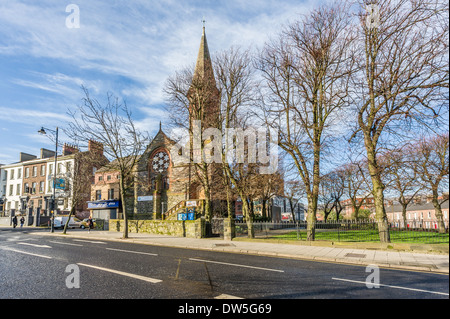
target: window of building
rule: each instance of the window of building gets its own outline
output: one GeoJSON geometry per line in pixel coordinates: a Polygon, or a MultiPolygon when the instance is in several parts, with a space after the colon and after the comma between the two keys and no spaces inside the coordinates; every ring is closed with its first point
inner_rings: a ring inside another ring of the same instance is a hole
{"type": "Polygon", "coordinates": [[[103,176],[100,175],[98,178],[98,181],[103,181],[103,176]]]}
{"type": "Polygon", "coordinates": [[[34,182],[32,184],[32,191],[31,189],[32,194],[36,194],[36,188],[37,184],[38,183],[34,182]]]}
{"type": "Polygon", "coordinates": [[[114,199],[114,189],[109,189],[108,192],[108,199],[110,200],[114,199]]]}
{"type": "Polygon", "coordinates": [[[10,185],[9,194],[9,196],[13,196],[13,185],[10,185]]]}
{"type": "Polygon", "coordinates": [[[111,175],[108,175],[107,178],[108,181],[112,180],[111,179],[111,175]]]}
{"type": "Polygon", "coordinates": [[[165,190],[169,190],[170,186],[169,179],[169,177],[165,177],[164,179],[163,177],[163,187],[165,190]]]}
{"type": "Polygon", "coordinates": [[[29,167],[26,167],[25,170],[25,178],[28,178],[29,176],[30,170],[29,172],[29,167]]]}
{"type": "Polygon", "coordinates": [[[32,169],[32,176],[35,177],[37,176],[37,166],[33,166],[32,169]]]}
{"type": "Polygon", "coordinates": [[[29,188],[29,184],[27,183],[25,183],[24,186],[24,193],[26,194],[30,192],[29,188]]]}
{"type": "Polygon", "coordinates": [[[16,189],[16,195],[20,195],[21,189],[21,184],[17,184],[16,189]]]}
{"type": "Polygon", "coordinates": [[[14,171],[12,168],[10,175],[10,180],[13,180],[14,178],[14,171]]]}
{"type": "Polygon", "coordinates": [[[45,165],[42,165],[40,168],[40,176],[45,176],[45,165]]]}
{"type": "Polygon", "coordinates": [[[20,168],[18,170],[17,177],[19,180],[22,176],[22,168],[20,168]]]}
{"type": "Polygon", "coordinates": [[[42,181],[41,180],[39,188],[39,192],[42,193],[44,192],[45,183],[46,182],[42,181]]]}
{"type": "Polygon", "coordinates": [[[101,200],[101,190],[97,190],[96,193],[96,198],[94,199],[98,200],[101,200]]]}

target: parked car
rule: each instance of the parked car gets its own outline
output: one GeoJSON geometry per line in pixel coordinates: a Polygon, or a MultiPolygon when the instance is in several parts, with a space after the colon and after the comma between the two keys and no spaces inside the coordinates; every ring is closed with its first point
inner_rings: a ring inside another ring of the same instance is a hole
{"type": "MultiPolygon", "coordinates": [[[[68,219],[68,217],[55,217],[54,222],[54,228],[64,228],[65,225],[68,219]]],[[[68,226],[70,228],[81,228],[82,224],[82,221],[74,217],[71,217],[68,226]]]]}
{"type": "MultiPolygon", "coordinates": [[[[87,217],[86,219],[83,219],[82,223],[81,221],[81,225],[80,228],[84,229],[89,227],[88,224],[88,220],[89,220],[87,217]]],[[[97,225],[95,219],[92,219],[94,228],[96,228],[97,225]]]]}

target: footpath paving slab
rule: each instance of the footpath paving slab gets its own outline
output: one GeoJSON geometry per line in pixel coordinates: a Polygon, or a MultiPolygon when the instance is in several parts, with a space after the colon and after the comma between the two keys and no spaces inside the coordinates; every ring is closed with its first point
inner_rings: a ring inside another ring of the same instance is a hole
{"type": "Polygon", "coordinates": [[[40,235],[61,236],[77,238],[87,238],[99,240],[108,240],[181,248],[199,249],[223,252],[298,259],[361,265],[377,265],[381,267],[449,274],[449,254],[438,254],[380,250],[347,248],[338,246],[332,247],[279,243],[270,243],[258,241],[238,240],[228,241],[218,238],[207,238],[201,239],[137,233],[129,233],[129,239],[122,239],[122,233],[111,231],[68,231],[67,236],[58,231],[54,233],[38,231],[34,234],[40,235]]]}

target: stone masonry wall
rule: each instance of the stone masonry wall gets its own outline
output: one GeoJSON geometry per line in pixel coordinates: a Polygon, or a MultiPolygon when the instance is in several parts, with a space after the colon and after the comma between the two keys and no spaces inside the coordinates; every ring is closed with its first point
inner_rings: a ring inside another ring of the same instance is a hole
{"type": "MultiPolygon", "coordinates": [[[[147,233],[180,237],[197,238],[202,238],[205,234],[205,220],[200,218],[194,221],[163,220],[128,220],[128,229],[129,233],[147,233]]],[[[111,231],[123,231],[124,221],[115,219],[116,220],[110,220],[109,229],[111,231]]]]}

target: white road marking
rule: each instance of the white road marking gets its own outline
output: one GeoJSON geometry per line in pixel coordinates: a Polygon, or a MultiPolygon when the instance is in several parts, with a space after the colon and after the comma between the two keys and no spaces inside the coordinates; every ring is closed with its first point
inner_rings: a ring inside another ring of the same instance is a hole
{"type": "Polygon", "coordinates": [[[2,248],[2,249],[18,253],[34,256],[48,259],[52,259],[52,257],[36,254],[22,251],[10,248],[2,248]]]}
{"type": "Polygon", "coordinates": [[[26,245],[35,247],[40,248],[52,248],[51,246],[45,245],[33,244],[31,243],[21,242],[16,243],[19,245],[26,245]]]}
{"type": "Polygon", "coordinates": [[[83,247],[83,245],[79,244],[70,243],[62,242],[53,241],[49,241],[49,242],[57,244],[66,245],[74,246],[83,247]]]}
{"type": "MultiPolygon", "coordinates": [[[[392,288],[396,289],[400,289],[414,291],[428,293],[443,295],[449,296],[449,294],[447,293],[432,291],[420,289],[411,288],[405,287],[388,285],[382,284],[377,284],[380,286],[392,288]]],[[[331,279],[336,280],[350,282],[355,283],[366,284],[366,282],[364,281],[348,280],[350,279],[334,278],[334,277],[331,279]]]]}
{"type": "Polygon", "coordinates": [[[85,242],[97,244],[106,244],[108,243],[97,241],[82,240],[80,239],[72,239],[75,241],[81,242],[85,242]]]}
{"type": "Polygon", "coordinates": [[[273,269],[258,267],[245,265],[228,263],[222,262],[212,261],[199,259],[193,258],[189,258],[189,260],[193,261],[204,262],[220,264],[232,266],[247,268],[262,270],[275,272],[279,272],[284,273],[284,271],[282,270],[273,269]]]}
{"type": "Polygon", "coordinates": [[[243,299],[243,298],[230,295],[226,294],[222,294],[213,298],[216,299],[243,299]]]}
{"type": "Polygon", "coordinates": [[[152,278],[134,274],[124,272],[116,270],[101,267],[85,264],[81,263],[77,263],[78,265],[87,267],[112,273],[137,279],[152,283],[158,283],[163,281],[161,280],[152,278]]]}
{"type": "Polygon", "coordinates": [[[105,248],[108,250],[123,252],[139,254],[154,256],[158,256],[158,254],[149,253],[133,251],[125,250],[110,248],[105,248]]]}

